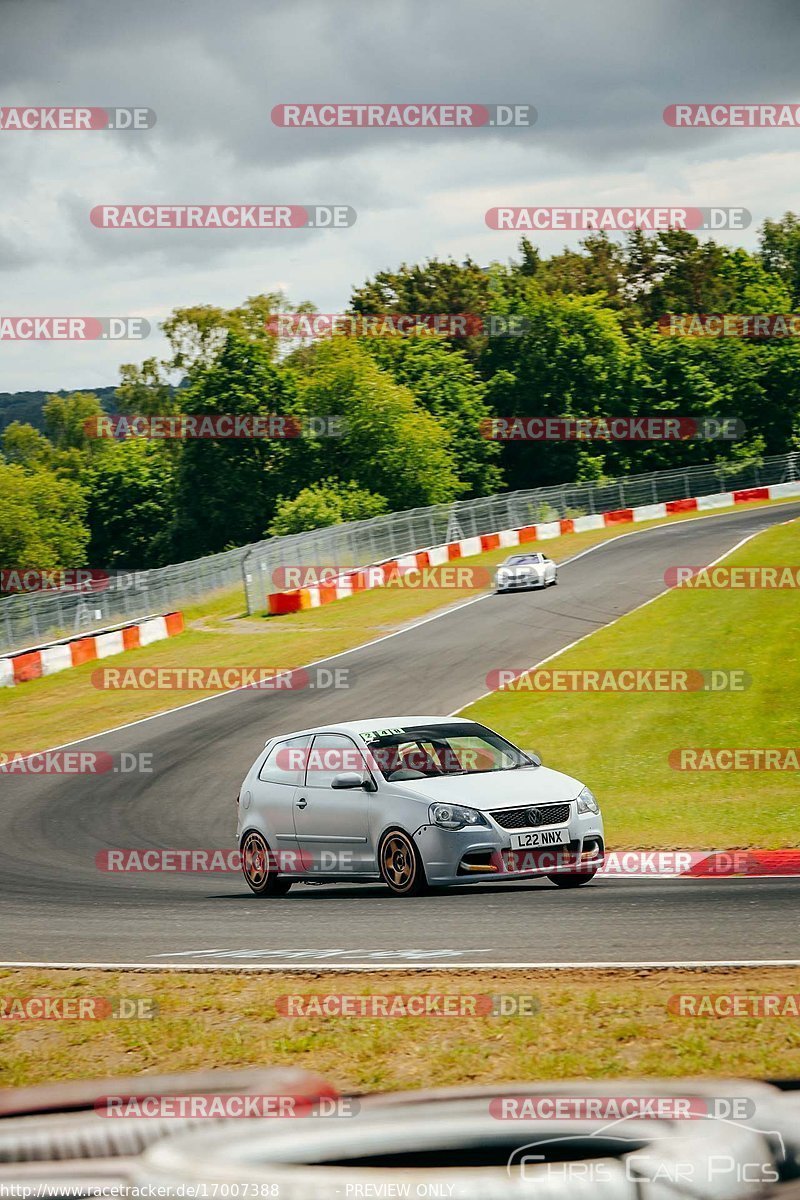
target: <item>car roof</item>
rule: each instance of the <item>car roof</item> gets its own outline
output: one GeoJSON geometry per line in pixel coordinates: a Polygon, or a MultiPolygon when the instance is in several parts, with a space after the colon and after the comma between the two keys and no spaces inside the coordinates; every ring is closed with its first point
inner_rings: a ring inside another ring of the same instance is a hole
{"type": "Polygon", "coordinates": [[[342,722],[323,723],[310,728],[285,731],[269,738],[265,744],[278,740],[320,732],[336,732],[361,734],[365,732],[381,729],[400,728],[434,724],[475,724],[471,719],[454,716],[435,715],[413,716],[391,716],[342,722]]]}

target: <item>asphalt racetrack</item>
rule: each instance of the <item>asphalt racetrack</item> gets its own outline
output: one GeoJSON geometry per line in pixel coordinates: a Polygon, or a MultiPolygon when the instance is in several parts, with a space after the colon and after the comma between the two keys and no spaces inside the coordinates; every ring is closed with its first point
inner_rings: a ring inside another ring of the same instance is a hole
{"type": "Polygon", "coordinates": [[[243,689],[82,741],[81,748],[153,754],[154,774],[78,776],[0,776],[0,961],[5,964],[39,963],[209,967],[464,966],[625,963],[800,962],[800,879],[602,879],[576,891],[560,891],[545,880],[503,885],[474,884],[420,898],[395,899],[382,886],[297,886],[283,899],[254,898],[240,874],[104,873],[94,863],[99,851],[117,848],[234,848],[236,798],[243,775],[268,736],[333,720],[415,713],[451,713],[487,691],[486,676],[493,668],[531,666],[660,593],[668,565],[712,563],[748,535],[800,515],[800,504],[786,504],[667,525],[616,539],[561,566],[559,586],[546,591],[482,597],[399,633],[340,655],[331,665],[350,668],[348,690],[271,692],[243,689]]]}

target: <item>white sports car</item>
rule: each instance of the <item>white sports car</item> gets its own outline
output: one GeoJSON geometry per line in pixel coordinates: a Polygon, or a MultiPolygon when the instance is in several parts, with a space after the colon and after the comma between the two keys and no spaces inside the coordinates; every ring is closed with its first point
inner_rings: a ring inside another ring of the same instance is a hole
{"type": "Polygon", "coordinates": [[[536,588],[543,588],[551,584],[555,585],[558,581],[558,568],[556,562],[539,552],[511,554],[498,568],[495,575],[495,592],[500,592],[536,588]]]}
{"type": "Polygon", "coordinates": [[[432,885],[447,886],[478,880],[508,880],[544,875],[561,887],[574,887],[591,881],[604,857],[604,829],[599,807],[591,791],[576,779],[543,766],[537,756],[527,754],[480,723],[457,717],[395,717],[339,723],[270,739],[245,778],[238,799],[238,838],[245,878],[253,893],[264,896],[284,895],[295,882],[384,882],[396,895],[418,895],[432,885]]]}

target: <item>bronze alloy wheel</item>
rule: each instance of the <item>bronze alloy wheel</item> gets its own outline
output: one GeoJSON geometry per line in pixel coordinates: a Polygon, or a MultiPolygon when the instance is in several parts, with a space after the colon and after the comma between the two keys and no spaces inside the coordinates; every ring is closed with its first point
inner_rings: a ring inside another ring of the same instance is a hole
{"type": "Polygon", "coordinates": [[[244,836],[241,846],[242,870],[249,887],[254,894],[261,896],[278,896],[285,895],[292,885],[292,880],[280,877],[275,870],[270,870],[270,850],[263,836],[255,830],[250,830],[244,836]]]}
{"type": "Polygon", "coordinates": [[[419,895],[427,890],[427,882],[423,866],[418,852],[411,839],[403,832],[395,830],[388,833],[381,844],[379,860],[381,877],[395,895],[419,895]]]}

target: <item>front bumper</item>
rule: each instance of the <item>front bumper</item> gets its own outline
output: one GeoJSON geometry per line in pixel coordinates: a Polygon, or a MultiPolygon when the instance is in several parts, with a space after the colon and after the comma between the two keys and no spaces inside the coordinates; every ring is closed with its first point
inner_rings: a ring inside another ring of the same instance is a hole
{"type": "Polygon", "coordinates": [[[525,590],[536,588],[544,588],[546,584],[546,573],[542,571],[535,574],[506,575],[498,574],[495,581],[495,589],[498,593],[502,591],[525,590]]]}
{"type": "MultiPolygon", "coordinates": [[[[423,858],[428,883],[441,886],[479,881],[508,880],[560,873],[595,870],[602,865],[605,845],[602,814],[577,814],[574,810],[567,823],[537,827],[533,832],[543,832],[555,828],[568,830],[569,843],[565,846],[535,849],[512,849],[510,831],[501,828],[486,814],[491,827],[449,831],[428,823],[417,830],[413,838],[423,858]]],[[[512,832],[532,832],[523,828],[512,832]]]]}

